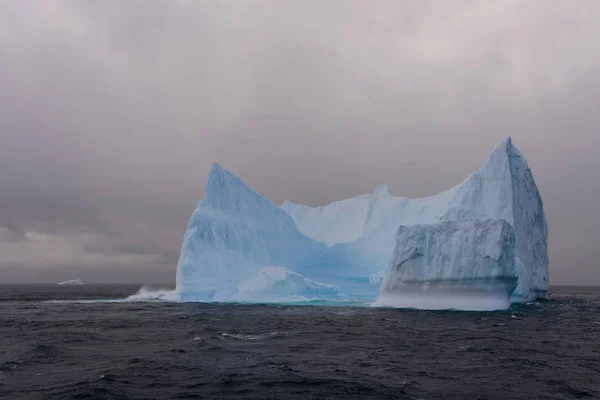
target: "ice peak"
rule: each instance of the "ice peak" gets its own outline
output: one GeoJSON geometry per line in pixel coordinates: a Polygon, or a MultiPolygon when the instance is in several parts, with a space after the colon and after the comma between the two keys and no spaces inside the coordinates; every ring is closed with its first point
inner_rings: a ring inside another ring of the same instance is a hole
{"type": "Polygon", "coordinates": [[[503,140],[492,152],[493,153],[497,151],[501,151],[510,152],[513,146],[512,140],[512,136],[509,136],[503,140]]]}
{"type": "Polygon", "coordinates": [[[521,163],[525,161],[522,155],[512,142],[512,138],[509,136],[498,146],[493,150],[486,162],[478,172],[479,175],[485,178],[492,179],[500,179],[503,177],[510,176],[512,172],[511,165],[516,162],[519,163],[516,159],[518,158],[522,159],[521,163]]]}
{"type": "MultiPolygon", "coordinates": [[[[208,177],[209,183],[212,181],[217,182],[226,181],[224,180],[239,178],[224,168],[218,163],[213,163],[208,177]]],[[[208,184],[207,187],[208,190],[208,184]]]]}
{"type": "Polygon", "coordinates": [[[210,197],[227,186],[234,186],[233,184],[237,181],[241,182],[241,179],[225,169],[218,163],[213,163],[212,167],[209,174],[207,183],[206,188],[206,198],[210,197]]]}
{"type": "Polygon", "coordinates": [[[390,196],[389,187],[389,185],[385,184],[386,185],[381,185],[376,187],[373,193],[373,197],[386,196],[390,196]]]}
{"type": "Polygon", "coordinates": [[[229,172],[224,168],[217,162],[213,162],[211,169],[211,173],[215,172],[219,172],[222,171],[229,172]]]}
{"type": "Polygon", "coordinates": [[[218,209],[231,211],[236,210],[240,211],[249,202],[268,203],[268,200],[265,199],[236,175],[230,172],[217,163],[213,163],[208,179],[205,196],[203,201],[205,205],[218,209]]]}
{"type": "Polygon", "coordinates": [[[522,157],[522,155],[515,145],[514,146],[512,138],[513,137],[509,136],[507,138],[503,140],[501,144],[494,149],[492,153],[493,154],[497,152],[501,152],[509,156],[513,155],[517,155],[521,157],[522,157]]]}

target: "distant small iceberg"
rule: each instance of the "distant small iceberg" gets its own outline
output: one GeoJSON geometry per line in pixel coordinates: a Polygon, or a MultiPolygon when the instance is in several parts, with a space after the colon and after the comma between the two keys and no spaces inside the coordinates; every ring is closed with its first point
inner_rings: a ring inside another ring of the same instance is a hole
{"type": "Polygon", "coordinates": [[[85,283],[80,279],[76,279],[74,280],[70,280],[58,283],[58,285],[82,285],[85,283]]]}

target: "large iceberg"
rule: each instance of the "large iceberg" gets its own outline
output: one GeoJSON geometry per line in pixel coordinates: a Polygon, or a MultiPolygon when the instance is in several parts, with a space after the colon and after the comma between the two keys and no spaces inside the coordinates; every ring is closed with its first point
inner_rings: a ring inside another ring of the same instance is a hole
{"type": "Polygon", "coordinates": [[[398,263],[393,255],[415,250],[415,243],[403,241],[404,234],[421,232],[426,237],[433,235],[440,241],[437,245],[427,242],[431,252],[440,251],[437,260],[452,259],[455,264],[410,264],[412,268],[425,268],[443,276],[443,281],[454,282],[463,279],[463,275],[453,275],[459,265],[469,264],[463,272],[478,268],[477,276],[489,278],[501,289],[504,300],[512,293],[512,301],[525,301],[545,295],[548,284],[547,228],[541,198],[525,159],[508,138],[495,150],[483,167],[459,185],[438,195],[419,199],[392,197],[387,186],[380,186],[372,193],[314,208],[287,202],[280,207],[274,205],[221,166],[214,164],[209,176],[204,199],[198,203],[186,229],[177,270],[177,297],[183,300],[232,301],[271,298],[281,295],[305,296],[313,286],[322,289],[311,293],[315,296],[329,296],[338,294],[375,296],[399,276],[391,276],[398,263]],[[496,262],[472,264],[460,244],[462,239],[469,238],[465,231],[470,224],[485,224],[484,234],[471,237],[484,243],[470,250],[472,254],[485,255],[488,250],[502,255],[501,278],[496,279],[496,268],[499,258],[490,258],[496,262]],[[512,250],[504,245],[499,247],[497,238],[512,236],[512,250]],[[506,285],[511,275],[512,284],[506,285]],[[507,273],[512,267],[513,275],[507,273]]]}

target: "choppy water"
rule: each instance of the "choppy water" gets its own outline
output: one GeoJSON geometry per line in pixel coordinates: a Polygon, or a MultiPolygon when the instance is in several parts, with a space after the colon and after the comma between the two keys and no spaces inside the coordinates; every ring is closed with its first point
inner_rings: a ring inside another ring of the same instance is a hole
{"type": "Polygon", "coordinates": [[[553,288],[548,300],[499,312],[440,312],[349,307],[107,302],[51,302],[55,300],[110,299],[123,298],[138,291],[138,286],[0,286],[0,399],[9,399],[354,399],[541,399],[600,398],[600,288],[553,288]]]}

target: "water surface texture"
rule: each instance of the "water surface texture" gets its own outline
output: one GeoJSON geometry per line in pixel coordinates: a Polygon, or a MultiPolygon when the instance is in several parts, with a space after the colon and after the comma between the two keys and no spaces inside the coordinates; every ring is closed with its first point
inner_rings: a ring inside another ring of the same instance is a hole
{"type": "Polygon", "coordinates": [[[551,290],[548,300],[517,306],[502,312],[452,312],[381,309],[358,307],[218,304],[147,302],[105,302],[99,300],[124,298],[138,291],[138,286],[0,286],[0,399],[338,399],[543,399],[600,398],[600,289],[558,287],[551,290]]]}

